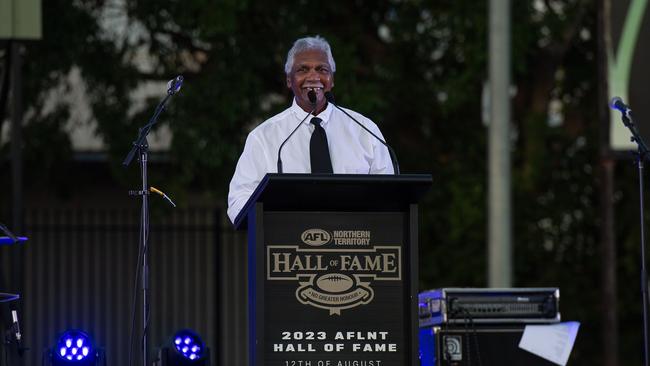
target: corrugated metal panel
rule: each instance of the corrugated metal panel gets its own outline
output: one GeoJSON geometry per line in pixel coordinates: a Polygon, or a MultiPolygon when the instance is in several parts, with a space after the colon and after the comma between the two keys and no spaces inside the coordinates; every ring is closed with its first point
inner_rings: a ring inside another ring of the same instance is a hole
{"type": "Polygon", "coordinates": [[[248,296],[246,232],[234,232],[231,223],[224,217],[222,223],[223,230],[221,237],[219,254],[220,258],[218,262],[220,267],[219,288],[220,320],[219,332],[221,341],[219,359],[222,365],[243,366],[248,364],[248,315],[247,302],[248,296]]]}
{"type": "MultiPolygon", "coordinates": [[[[15,261],[15,254],[5,255],[10,249],[2,248],[2,273],[8,278],[12,267],[21,266],[24,280],[22,307],[23,329],[26,343],[31,349],[25,357],[24,365],[39,365],[42,350],[54,344],[58,333],[68,328],[82,328],[92,334],[97,344],[105,348],[109,365],[126,365],[128,357],[128,341],[135,266],[138,251],[139,212],[122,210],[85,210],[52,209],[28,212],[25,232],[31,239],[24,248],[24,260],[15,261]]],[[[194,329],[200,333],[213,351],[217,349],[219,338],[226,339],[218,324],[220,285],[225,279],[218,280],[221,270],[217,267],[221,261],[229,262],[222,253],[218,255],[219,216],[213,209],[190,209],[174,211],[161,217],[152,218],[150,242],[151,278],[151,318],[150,349],[164,342],[177,329],[185,327],[194,329]]],[[[141,328],[140,314],[142,307],[138,304],[136,308],[136,330],[141,328]]],[[[138,348],[134,348],[136,360],[140,360],[138,348]]],[[[225,235],[233,239],[239,235],[225,235]]],[[[240,365],[236,362],[223,364],[240,365]]]]}

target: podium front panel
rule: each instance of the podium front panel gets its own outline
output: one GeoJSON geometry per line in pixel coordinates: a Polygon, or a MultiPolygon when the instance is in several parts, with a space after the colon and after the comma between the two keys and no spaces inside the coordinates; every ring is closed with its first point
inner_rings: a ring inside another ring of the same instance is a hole
{"type": "Polygon", "coordinates": [[[261,211],[263,229],[257,239],[257,253],[256,268],[258,304],[256,315],[256,365],[273,366],[305,365],[322,366],[346,366],[355,364],[373,366],[403,366],[412,364],[413,325],[411,308],[412,280],[410,237],[409,209],[402,212],[339,212],[261,211]]]}

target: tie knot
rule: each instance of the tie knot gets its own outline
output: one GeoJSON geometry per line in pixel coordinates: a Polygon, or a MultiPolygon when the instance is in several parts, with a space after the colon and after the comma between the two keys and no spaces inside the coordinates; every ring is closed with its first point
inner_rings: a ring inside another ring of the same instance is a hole
{"type": "Polygon", "coordinates": [[[316,126],[320,127],[321,121],[322,123],[322,119],[321,119],[317,117],[313,117],[310,122],[316,126]]]}

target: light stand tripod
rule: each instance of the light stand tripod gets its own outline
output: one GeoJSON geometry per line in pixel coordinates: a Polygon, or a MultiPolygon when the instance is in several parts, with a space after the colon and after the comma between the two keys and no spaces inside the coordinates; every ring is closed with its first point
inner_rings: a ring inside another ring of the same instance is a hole
{"type": "MultiPolygon", "coordinates": [[[[151,129],[157,122],[160,114],[165,110],[168,100],[181,89],[183,81],[183,76],[177,76],[176,78],[169,81],[167,85],[167,94],[164,99],[160,102],[148,123],[139,130],[138,138],[134,141],[133,146],[123,162],[123,166],[128,166],[131,162],[137,153],[139,158],[142,182],[142,189],[138,191],[130,191],[129,195],[141,196],[142,198],[138,262],[136,272],[136,288],[139,275],[142,275],[141,287],[142,293],[142,320],[143,324],[141,344],[142,354],[142,366],[148,366],[148,350],[147,346],[148,336],[149,313],[150,309],[148,293],[149,285],[148,246],[149,222],[149,205],[148,201],[149,189],[147,178],[148,146],[147,137],[151,129]]],[[[130,336],[129,347],[129,366],[131,366],[132,359],[131,355],[134,329],[136,296],[134,296],[133,301],[132,327],[130,336]]]]}

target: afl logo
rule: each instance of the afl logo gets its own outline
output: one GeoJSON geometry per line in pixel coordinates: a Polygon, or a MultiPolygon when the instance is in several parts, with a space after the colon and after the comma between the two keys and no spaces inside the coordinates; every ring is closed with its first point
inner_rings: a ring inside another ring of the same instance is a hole
{"type": "Polygon", "coordinates": [[[327,231],[320,229],[310,229],[303,232],[301,236],[301,240],[306,244],[312,246],[321,246],[329,243],[331,239],[331,235],[327,231]]]}

